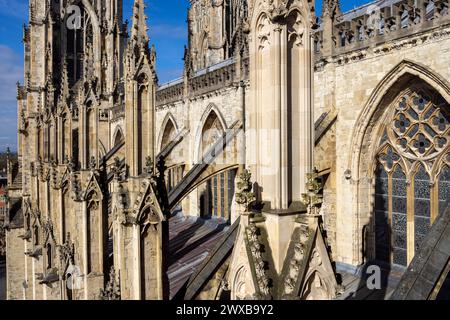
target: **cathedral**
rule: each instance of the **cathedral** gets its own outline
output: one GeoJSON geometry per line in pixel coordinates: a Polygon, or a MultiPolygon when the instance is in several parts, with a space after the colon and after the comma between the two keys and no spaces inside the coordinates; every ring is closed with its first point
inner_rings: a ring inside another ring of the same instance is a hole
{"type": "Polygon", "coordinates": [[[182,77],[160,84],[156,71],[157,51],[149,37],[144,0],[134,0],[131,23],[123,22],[123,0],[29,0],[29,24],[23,28],[24,60],[24,83],[17,86],[18,138],[18,161],[8,160],[8,206],[5,218],[6,238],[7,299],[14,300],[229,300],[448,299],[450,290],[450,58],[450,0],[377,0],[344,13],[338,0],[324,0],[319,13],[314,0],[191,0],[187,18],[188,37],[182,77]],[[379,272],[380,282],[375,289],[369,278],[379,272]]]}

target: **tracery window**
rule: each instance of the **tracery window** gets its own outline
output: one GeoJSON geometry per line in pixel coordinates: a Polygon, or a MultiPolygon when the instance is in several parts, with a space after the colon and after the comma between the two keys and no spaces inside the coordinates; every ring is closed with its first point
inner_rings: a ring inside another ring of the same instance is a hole
{"type": "Polygon", "coordinates": [[[450,127],[449,104],[436,92],[422,85],[409,88],[398,97],[390,110],[384,125],[381,129],[382,135],[377,154],[377,163],[375,171],[375,253],[377,259],[398,265],[407,266],[423,242],[434,220],[445,209],[450,193],[450,127]]]}

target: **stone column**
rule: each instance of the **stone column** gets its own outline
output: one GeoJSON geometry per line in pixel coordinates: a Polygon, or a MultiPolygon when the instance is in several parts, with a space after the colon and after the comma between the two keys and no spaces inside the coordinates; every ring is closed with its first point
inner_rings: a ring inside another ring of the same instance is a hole
{"type": "Polygon", "coordinates": [[[134,224],[132,227],[135,246],[134,247],[134,275],[135,273],[134,282],[134,289],[135,299],[137,300],[141,300],[142,298],[142,292],[141,283],[142,279],[141,268],[141,244],[140,227],[138,224],[134,224]]]}
{"type": "Polygon", "coordinates": [[[290,9],[280,6],[279,10],[286,10],[273,18],[263,12],[259,14],[255,13],[250,40],[250,69],[252,105],[249,113],[251,133],[247,138],[250,146],[255,145],[256,161],[251,164],[251,159],[247,159],[247,165],[254,165],[256,183],[260,184],[262,202],[270,202],[272,210],[287,210],[292,204],[301,202],[301,195],[305,190],[306,174],[312,170],[313,148],[312,80],[312,42],[309,12],[304,9],[309,7],[300,0],[292,2],[290,9]]]}
{"type": "Polygon", "coordinates": [[[65,242],[65,233],[66,233],[64,221],[66,213],[66,209],[68,208],[64,208],[64,199],[63,188],[61,188],[58,190],[59,198],[59,216],[60,220],[58,222],[60,225],[60,229],[59,227],[60,232],[60,236],[59,243],[62,244],[65,242]]]}
{"type": "Polygon", "coordinates": [[[83,262],[84,269],[83,267],[84,279],[84,299],[88,301],[88,246],[88,231],[87,210],[87,202],[83,200],[82,205],[83,229],[83,257],[84,263],[83,262]]]}

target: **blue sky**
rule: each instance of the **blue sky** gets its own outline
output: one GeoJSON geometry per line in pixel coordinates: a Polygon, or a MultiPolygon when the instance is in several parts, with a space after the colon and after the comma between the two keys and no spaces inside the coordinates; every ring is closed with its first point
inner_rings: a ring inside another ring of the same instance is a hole
{"type": "MultiPolygon", "coordinates": [[[[0,151],[4,151],[8,147],[16,151],[17,137],[16,85],[17,81],[23,82],[23,47],[21,42],[23,24],[27,22],[28,12],[28,0],[0,0],[0,48],[0,151]]],[[[189,0],[146,0],[149,30],[152,43],[156,45],[157,53],[157,68],[160,84],[178,77],[182,74],[183,62],[183,47],[186,43],[187,37],[186,19],[189,0]]],[[[369,0],[341,0],[343,10],[347,11],[359,5],[369,2],[369,0]]],[[[124,19],[130,20],[133,0],[124,0],[124,19]]],[[[321,1],[317,1],[317,12],[321,12],[321,1]]]]}

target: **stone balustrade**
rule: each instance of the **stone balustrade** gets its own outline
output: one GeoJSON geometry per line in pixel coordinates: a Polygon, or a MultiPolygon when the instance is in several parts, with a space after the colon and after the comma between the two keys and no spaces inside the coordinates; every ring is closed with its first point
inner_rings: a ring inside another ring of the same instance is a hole
{"type": "Polygon", "coordinates": [[[335,17],[332,29],[334,34],[326,34],[324,26],[324,21],[321,22],[321,27],[315,32],[314,36],[316,60],[321,60],[325,54],[323,52],[323,44],[328,40],[327,37],[331,37],[331,43],[333,50],[333,55],[337,55],[347,53],[351,51],[363,49],[372,45],[376,45],[426,31],[443,25],[450,24],[450,17],[449,12],[450,0],[385,0],[381,1],[372,2],[348,12],[339,15],[335,17]]]}

